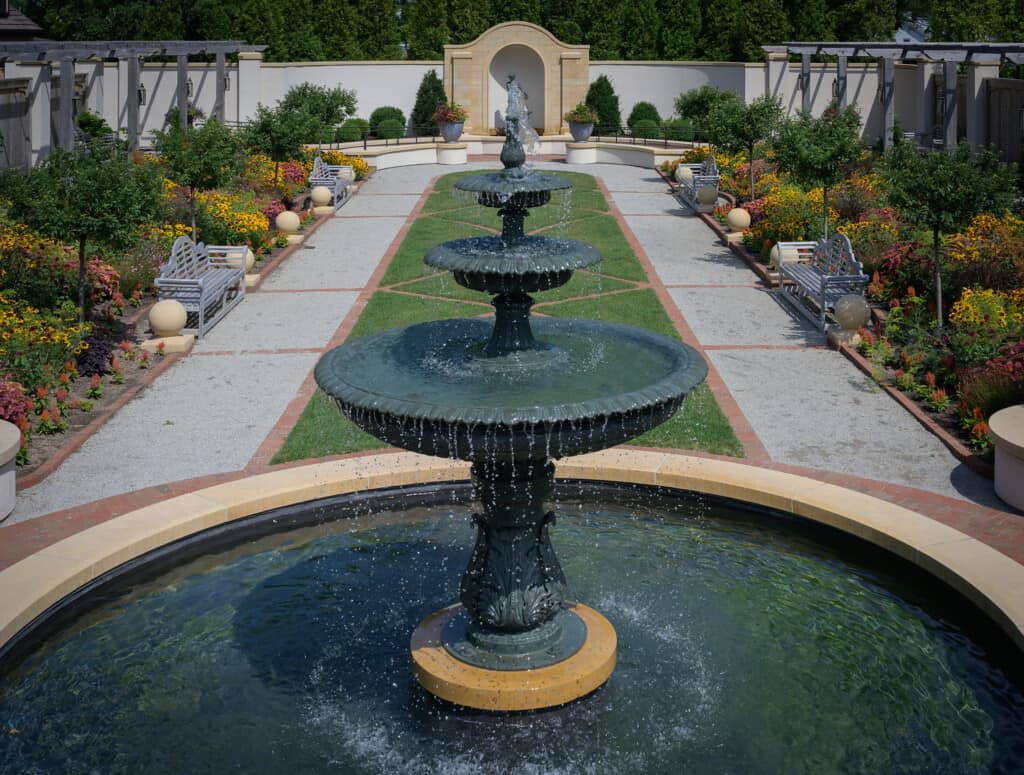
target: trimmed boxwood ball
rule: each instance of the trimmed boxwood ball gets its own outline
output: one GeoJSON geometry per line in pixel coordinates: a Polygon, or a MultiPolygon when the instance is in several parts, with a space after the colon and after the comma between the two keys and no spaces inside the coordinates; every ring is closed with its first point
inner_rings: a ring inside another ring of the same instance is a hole
{"type": "Polygon", "coordinates": [[[692,141],[694,137],[694,126],[691,120],[683,118],[676,118],[665,123],[665,134],[667,139],[677,141],[692,141]]]}
{"type": "Polygon", "coordinates": [[[365,119],[355,118],[348,118],[337,130],[336,137],[338,142],[354,142],[362,140],[365,134],[368,134],[369,124],[365,119]]]}
{"type": "Polygon", "coordinates": [[[642,101],[635,104],[627,120],[627,124],[631,129],[635,128],[636,123],[643,120],[647,120],[652,121],[656,124],[661,124],[662,119],[655,106],[651,102],[642,101]]]}
{"type": "Polygon", "coordinates": [[[405,127],[404,123],[392,118],[388,118],[381,122],[376,129],[376,137],[384,139],[395,139],[403,137],[405,133],[405,127]]]}
{"type": "Polygon", "coordinates": [[[374,133],[380,136],[378,129],[384,121],[391,120],[398,121],[404,129],[406,122],[406,118],[401,109],[393,106],[382,106],[377,108],[370,114],[369,123],[374,133]]]}
{"type": "Polygon", "coordinates": [[[632,135],[635,137],[648,139],[660,137],[661,133],[659,123],[650,119],[641,119],[636,121],[632,128],[632,135]]]}

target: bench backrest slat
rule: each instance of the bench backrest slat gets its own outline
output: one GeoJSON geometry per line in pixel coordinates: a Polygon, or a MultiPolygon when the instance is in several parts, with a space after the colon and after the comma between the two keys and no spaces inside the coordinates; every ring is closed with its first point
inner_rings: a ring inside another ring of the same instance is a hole
{"type": "Polygon", "coordinates": [[[863,273],[861,262],[856,260],[849,238],[844,234],[837,232],[826,241],[819,244],[813,255],[812,264],[822,272],[829,275],[854,275],[863,273]]]}
{"type": "Polygon", "coordinates": [[[172,247],[170,259],[161,276],[179,279],[191,279],[200,276],[206,269],[209,262],[209,255],[204,243],[193,244],[190,238],[186,236],[181,236],[176,239],[172,247]]]}

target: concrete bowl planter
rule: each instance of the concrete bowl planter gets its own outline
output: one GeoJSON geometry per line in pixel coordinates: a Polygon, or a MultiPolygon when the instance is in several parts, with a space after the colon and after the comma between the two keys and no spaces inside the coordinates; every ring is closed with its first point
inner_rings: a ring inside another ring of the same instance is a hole
{"type": "Polygon", "coordinates": [[[995,468],[994,485],[996,494],[1008,504],[1024,512],[1024,403],[996,411],[989,419],[989,435],[995,451],[995,468]]]}
{"type": "Polygon", "coordinates": [[[440,133],[446,143],[454,143],[458,141],[463,132],[464,122],[440,122],[438,124],[440,133]]]}
{"type": "Polygon", "coordinates": [[[594,125],[592,122],[582,122],[568,121],[569,130],[575,142],[587,142],[593,133],[594,125]]]}

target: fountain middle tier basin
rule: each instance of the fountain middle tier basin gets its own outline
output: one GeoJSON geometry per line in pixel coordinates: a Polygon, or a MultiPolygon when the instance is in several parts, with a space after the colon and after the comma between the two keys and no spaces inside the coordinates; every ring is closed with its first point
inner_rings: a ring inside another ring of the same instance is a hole
{"type": "Polygon", "coordinates": [[[492,293],[501,293],[511,291],[535,292],[555,288],[565,284],[574,270],[596,265],[601,259],[600,253],[592,245],[571,239],[536,236],[526,236],[511,244],[496,236],[466,238],[443,243],[428,250],[424,260],[427,265],[452,271],[459,284],[472,289],[492,293]]]}
{"type": "Polygon", "coordinates": [[[314,371],[318,384],[358,426],[393,445],[426,454],[473,461],[544,460],[599,450],[631,439],[669,418],[681,405],[687,393],[706,377],[707,365],[695,350],[673,339],[631,326],[587,320],[534,318],[532,325],[541,348],[494,357],[483,356],[493,322],[485,319],[442,320],[387,330],[345,344],[325,354],[314,371]]]}

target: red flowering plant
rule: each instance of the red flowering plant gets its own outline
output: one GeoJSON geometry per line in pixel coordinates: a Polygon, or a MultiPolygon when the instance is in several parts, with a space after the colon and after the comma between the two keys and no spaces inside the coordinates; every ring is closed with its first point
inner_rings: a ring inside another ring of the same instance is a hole
{"type": "Polygon", "coordinates": [[[468,116],[467,110],[457,102],[440,103],[432,115],[432,121],[440,123],[460,123],[465,122],[468,116]]]}

